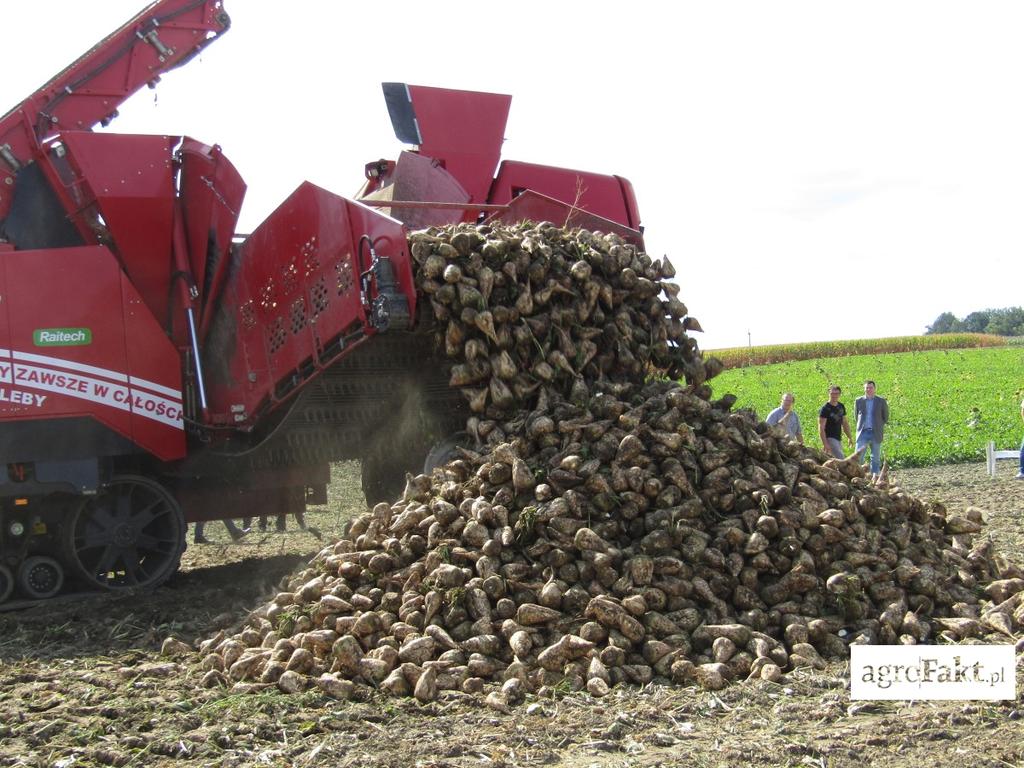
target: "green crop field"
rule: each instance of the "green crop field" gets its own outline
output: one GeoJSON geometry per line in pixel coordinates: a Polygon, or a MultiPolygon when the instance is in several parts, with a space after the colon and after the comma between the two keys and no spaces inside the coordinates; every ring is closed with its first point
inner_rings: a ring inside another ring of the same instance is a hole
{"type": "Polygon", "coordinates": [[[863,382],[870,378],[876,382],[878,395],[886,398],[890,407],[890,419],[882,450],[893,466],[911,466],[984,460],[986,442],[993,440],[999,450],[1019,447],[1024,429],[1019,410],[1024,393],[1024,348],[1015,346],[1002,348],[950,349],[892,354],[859,355],[796,361],[727,370],[711,382],[716,398],[731,392],[739,398],[734,408],[752,408],[761,419],[778,404],[784,391],[793,391],[806,443],[819,447],[816,412],[826,400],[829,383],[841,385],[851,425],[854,430],[853,401],[863,394],[863,382]]]}

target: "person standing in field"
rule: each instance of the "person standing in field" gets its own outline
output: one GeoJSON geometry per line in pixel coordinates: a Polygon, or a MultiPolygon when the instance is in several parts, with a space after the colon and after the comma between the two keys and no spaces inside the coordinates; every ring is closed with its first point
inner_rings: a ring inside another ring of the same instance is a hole
{"type": "Polygon", "coordinates": [[[884,429],[889,417],[889,410],[886,400],[876,395],[876,386],[874,380],[867,380],[864,385],[864,396],[856,399],[855,404],[856,432],[856,447],[859,452],[866,447],[870,450],[870,470],[872,474],[872,480],[876,480],[880,471],[882,442],[884,437],[884,429]]]}
{"type": "MultiPolygon", "coordinates": [[[[224,518],[223,523],[233,541],[238,542],[249,533],[248,524],[243,529],[239,529],[233,520],[224,518]]],[[[195,522],[194,539],[194,544],[207,544],[211,541],[204,536],[204,521],[195,522]]]]}
{"type": "MultiPolygon", "coordinates": [[[[277,514],[275,526],[278,533],[285,533],[287,530],[287,514],[277,514]]],[[[294,514],[299,528],[304,531],[307,530],[303,511],[296,511],[294,514]]],[[[267,531],[267,515],[260,515],[258,519],[258,527],[261,532],[267,531]]],[[[243,519],[243,526],[246,530],[250,527],[252,518],[247,517],[243,519]]]]}
{"type": "Polygon", "coordinates": [[[799,419],[793,408],[795,397],[790,391],[783,394],[780,406],[770,412],[765,421],[771,426],[779,425],[785,428],[788,434],[802,444],[803,440],[802,430],[799,419]]]}
{"type": "Polygon", "coordinates": [[[846,414],[845,405],[839,401],[841,390],[840,386],[832,385],[829,389],[829,400],[819,409],[819,436],[825,451],[838,459],[845,459],[841,439],[844,432],[851,449],[853,446],[853,439],[851,429],[846,414]]]}

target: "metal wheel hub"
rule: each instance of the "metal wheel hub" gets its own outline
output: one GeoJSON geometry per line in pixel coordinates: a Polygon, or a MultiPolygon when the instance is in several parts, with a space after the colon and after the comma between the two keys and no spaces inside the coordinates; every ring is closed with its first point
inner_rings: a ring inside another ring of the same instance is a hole
{"type": "Polygon", "coordinates": [[[55,571],[51,568],[41,564],[28,570],[25,576],[26,582],[31,585],[33,590],[40,593],[50,591],[58,581],[55,571]]]}
{"type": "Polygon", "coordinates": [[[138,539],[138,532],[136,528],[129,524],[120,523],[114,528],[111,538],[113,544],[121,548],[127,548],[135,545],[138,539]]]}
{"type": "Polygon", "coordinates": [[[44,599],[56,595],[62,588],[64,581],[64,570],[56,559],[46,556],[32,556],[25,559],[18,568],[18,579],[20,591],[30,598],[37,599],[44,599]]]}

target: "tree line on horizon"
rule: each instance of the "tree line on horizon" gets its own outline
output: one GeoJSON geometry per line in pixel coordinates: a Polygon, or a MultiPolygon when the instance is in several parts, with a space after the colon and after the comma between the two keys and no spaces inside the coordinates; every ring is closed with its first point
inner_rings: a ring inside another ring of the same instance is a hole
{"type": "Polygon", "coordinates": [[[1019,306],[997,309],[986,309],[972,312],[960,320],[951,312],[942,312],[933,323],[926,328],[925,334],[964,333],[984,333],[1002,336],[1024,336],[1024,309],[1019,306]]]}

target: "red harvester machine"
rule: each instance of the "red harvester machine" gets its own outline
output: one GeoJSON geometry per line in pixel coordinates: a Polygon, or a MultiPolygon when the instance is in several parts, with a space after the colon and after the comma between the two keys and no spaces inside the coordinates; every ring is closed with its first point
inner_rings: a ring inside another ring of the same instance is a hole
{"type": "Polygon", "coordinates": [[[487,218],[547,220],[640,238],[637,207],[630,183],[621,178],[499,159],[510,96],[390,84],[383,90],[398,139],[418,148],[366,166],[366,182],[354,201],[304,182],[248,237],[234,233],[246,186],[220,148],[188,137],[114,134],[91,130],[115,118],[118,106],[138,89],[188,61],[230,27],[221,1],[162,0],[153,3],[0,119],[0,525],[0,603],[16,593],[39,600],[59,593],[66,581],[88,588],[121,589],[159,585],[177,570],[188,522],[263,514],[289,514],[325,500],[330,461],[361,459],[364,491],[372,503],[400,490],[404,474],[442,456],[466,421],[463,400],[447,386],[448,367],[432,353],[429,318],[417,303],[406,229],[487,218]]]}

